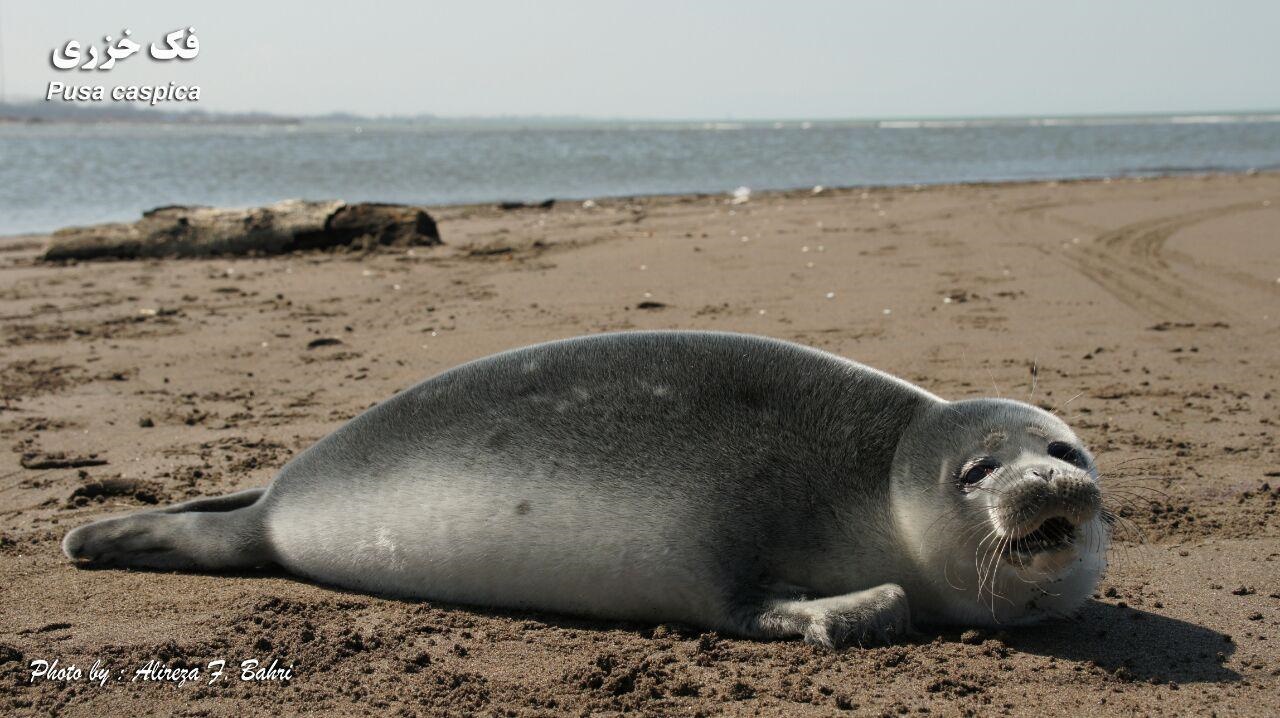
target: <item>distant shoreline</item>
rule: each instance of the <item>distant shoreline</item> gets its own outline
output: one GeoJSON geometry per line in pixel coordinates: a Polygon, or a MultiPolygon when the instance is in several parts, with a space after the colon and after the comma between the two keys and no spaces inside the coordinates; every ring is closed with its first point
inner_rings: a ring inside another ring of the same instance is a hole
{"type": "Polygon", "coordinates": [[[117,124],[121,123],[198,125],[277,124],[317,125],[338,124],[385,125],[426,125],[442,127],[473,127],[477,126],[554,128],[623,126],[737,129],[792,127],[799,128],[865,126],[899,129],[1005,126],[1066,126],[1128,124],[1212,124],[1228,122],[1280,122],[1280,109],[1179,111],[1147,113],[980,116],[920,116],[852,118],[815,118],[793,117],[761,118],[648,118],[536,115],[446,116],[425,113],[409,115],[365,115],[346,111],[309,115],[287,115],[264,111],[213,111],[201,109],[170,110],[130,104],[49,102],[38,100],[0,102],[0,124],[117,124]]]}

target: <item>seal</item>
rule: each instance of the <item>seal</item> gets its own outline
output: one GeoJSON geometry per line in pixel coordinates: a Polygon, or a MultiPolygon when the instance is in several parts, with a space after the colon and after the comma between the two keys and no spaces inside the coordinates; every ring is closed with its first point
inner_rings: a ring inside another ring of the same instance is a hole
{"type": "Polygon", "coordinates": [[[1006,399],[946,401],[901,379],[817,349],[757,336],[706,332],[630,332],[579,337],[516,349],[458,366],[376,405],[289,461],[268,487],[100,521],[68,532],[62,545],[67,556],[80,562],[168,570],[231,570],[273,563],[315,581],[377,594],[651,622],[674,621],[756,638],[800,637],[820,646],[891,641],[918,624],[1010,625],[1070,614],[1091,594],[1105,565],[1109,528],[1093,458],[1066,424],[1047,411],[1006,399]]]}

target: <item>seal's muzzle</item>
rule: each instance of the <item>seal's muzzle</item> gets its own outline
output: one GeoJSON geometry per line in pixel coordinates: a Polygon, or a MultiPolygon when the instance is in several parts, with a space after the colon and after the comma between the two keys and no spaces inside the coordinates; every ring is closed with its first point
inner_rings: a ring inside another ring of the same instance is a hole
{"type": "Polygon", "coordinates": [[[1101,492],[1096,484],[1085,471],[1066,471],[1044,464],[1023,467],[1021,477],[998,488],[999,498],[991,510],[992,520],[1000,536],[1006,539],[1005,556],[1010,557],[1032,557],[1038,554],[1071,549],[1077,536],[1079,527],[1093,519],[1101,509],[1101,492]]]}

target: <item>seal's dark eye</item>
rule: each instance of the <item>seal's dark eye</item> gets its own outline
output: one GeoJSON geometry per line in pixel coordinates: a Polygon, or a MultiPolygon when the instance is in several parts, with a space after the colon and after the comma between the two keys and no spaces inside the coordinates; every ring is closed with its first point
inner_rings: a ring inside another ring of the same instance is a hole
{"type": "Polygon", "coordinates": [[[971,486],[981,481],[1001,467],[1000,463],[993,459],[981,459],[971,463],[962,468],[958,478],[960,483],[965,486],[971,486]]]}
{"type": "Polygon", "coordinates": [[[1050,442],[1046,449],[1046,453],[1052,457],[1064,461],[1082,469],[1088,469],[1089,462],[1084,452],[1065,442],[1050,442]]]}

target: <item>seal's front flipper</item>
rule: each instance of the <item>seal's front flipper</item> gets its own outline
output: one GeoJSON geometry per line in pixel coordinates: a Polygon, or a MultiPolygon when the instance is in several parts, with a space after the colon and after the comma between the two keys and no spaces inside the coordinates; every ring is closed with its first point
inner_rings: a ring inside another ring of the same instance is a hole
{"type": "Polygon", "coordinates": [[[777,600],[766,603],[756,615],[749,619],[748,634],[765,638],[780,638],[802,636],[807,643],[832,648],[848,644],[886,644],[902,638],[910,632],[910,614],[905,591],[897,584],[887,583],[867,590],[813,600],[777,600]]]}
{"type": "Polygon", "coordinates": [[[270,562],[271,558],[263,527],[261,498],[265,489],[254,489],[220,497],[190,501],[161,509],[101,520],[73,530],[66,535],[62,544],[64,552],[69,558],[96,565],[173,570],[177,569],[220,570],[250,567],[270,562]]]}

